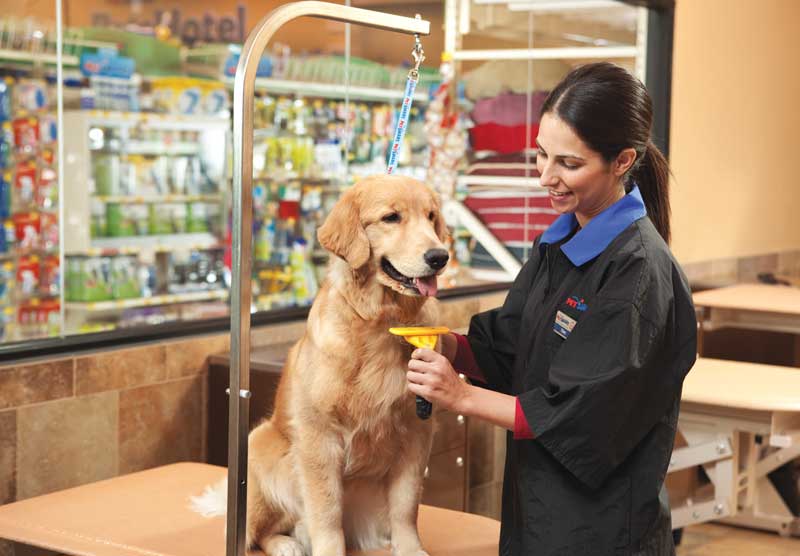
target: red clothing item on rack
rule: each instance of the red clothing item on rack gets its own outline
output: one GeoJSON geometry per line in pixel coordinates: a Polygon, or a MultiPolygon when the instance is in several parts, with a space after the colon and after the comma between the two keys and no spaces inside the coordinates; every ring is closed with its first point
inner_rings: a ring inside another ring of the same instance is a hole
{"type": "Polygon", "coordinates": [[[532,93],[530,97],[526,94],[502,93],[494,97],[477,100],[470,115],[475,124],[494,123],[507,126],[511,126],[524,124],[529,114],[531,123],[539,123],[541,110],[548,93],[546,92],[538,91],[532,93]],[[527,110],[530,100],[530,111],[527,110]]]}
{"type": "MultiPolygon", "coordinates": [[[[454,368],[459,372],[471,379],[485,382],[485,378],[478,367],[472,350],[466,337],[462,335],[454,333],[457,341],[457,348],[453,363],[454,368]]],[[[514,439],[533,439],[534,436],[525,416],[520,403],[519,398],[516,398],[514,427],[513,433],[514,439]]]]}
{"type": "Polygon", "coordinates": [[[539,124],[507,126],[494,123],[482,123],[469,129],[471,143],[473,150],[484,150],[493,151],[503,154],[512,153],[524,150],[526,147],[534,148],[539,129],[539,124]],[[530,132],[526,142],[526,130],[529,126],[530,132]]]}

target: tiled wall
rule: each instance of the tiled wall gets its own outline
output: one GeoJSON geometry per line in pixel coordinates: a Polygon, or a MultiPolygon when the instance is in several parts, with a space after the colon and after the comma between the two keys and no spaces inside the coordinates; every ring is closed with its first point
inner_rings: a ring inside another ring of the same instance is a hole
{"type": "MultiPolygon", "coordinates": [[[[206,452],[207,357],[230,349],[229,335],[219,334],[49,360],[33,361],[0,367],[0,505],[46,493],[177,461],[204,461],[206,452]]],[[[501,293],[444,302],[442,324],[453,328],[466,327],[471,315],[483,308],[499,305],[505,295],[501,293]]],[[[251,336],[252,346],[283,343],[300,337],[305,323],[298,321],[254,329],[251,336]]],[[[14,556],[14,545],[0,539],[0,556],[14,556]]],[[[23,548],[17,545],[17,556],[21,555],[23,548]]]]}
{"type": "Polygon", "coordinates": [[[691,284],[710,286],[749,282],[755,282],[759,273],[768,272],[776,274],[800,278],[800,250],[788,251],[747,257],[726,259],[714,259],[706,261],[684,264],[682,266],[691,284]]]}

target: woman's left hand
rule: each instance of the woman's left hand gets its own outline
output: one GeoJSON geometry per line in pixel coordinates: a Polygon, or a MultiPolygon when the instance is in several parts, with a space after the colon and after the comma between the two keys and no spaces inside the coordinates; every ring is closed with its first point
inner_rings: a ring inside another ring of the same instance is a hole
{"type": "Polygon", "coordinates": [[[407,376],[409,390],[415,394],[421,396],[432,403],[451,411],[463,412],[470,390],[471,386],[460,378],[453,368],[449,360],[441,354],[433,350],[420,348],[413,351],[408,366],[409,370],[407,376]]]}

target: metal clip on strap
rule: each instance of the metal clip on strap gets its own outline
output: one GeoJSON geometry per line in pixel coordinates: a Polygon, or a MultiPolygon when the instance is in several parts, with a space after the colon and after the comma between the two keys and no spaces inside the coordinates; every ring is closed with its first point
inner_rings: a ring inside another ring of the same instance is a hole
{"type": "Polygon", "coordinates": [[[425,59],[424,51],[420,42],[419,35],[415,35],[415,44],[414,48],[412,52],[412,56],[414,60],[414,67],[410,70],[409,74],[409,78],[412,79],[417,80],[419,76],[419,68],[421,64],[425,59]]]}

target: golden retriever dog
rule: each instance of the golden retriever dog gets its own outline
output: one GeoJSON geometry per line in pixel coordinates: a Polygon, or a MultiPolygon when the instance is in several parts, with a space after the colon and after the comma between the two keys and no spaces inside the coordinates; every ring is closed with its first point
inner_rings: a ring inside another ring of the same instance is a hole
{"type": "Polygon", "coordinates": [[[407,388],[406,371],[412,347],[387,331],[392,326],[437,325],[437,277],[449,259],[444,243],[447,233],[437,196],[422,182],[399,176],[375,176],[363,180],[344,193],[318,231],[319,243],[333,254],[326,279],[311,308],[304,335],[291,350],[279,384],[272,417],[250,432],[249,440],[247,542],[264,550],[268,556],[345,556],[345,550],[385,547],[389,541],[396,556],[424,556],[416,525],[423,478],[432,440],[432,420],[421,420],[415,414],[415,397],[407,388]]]}

